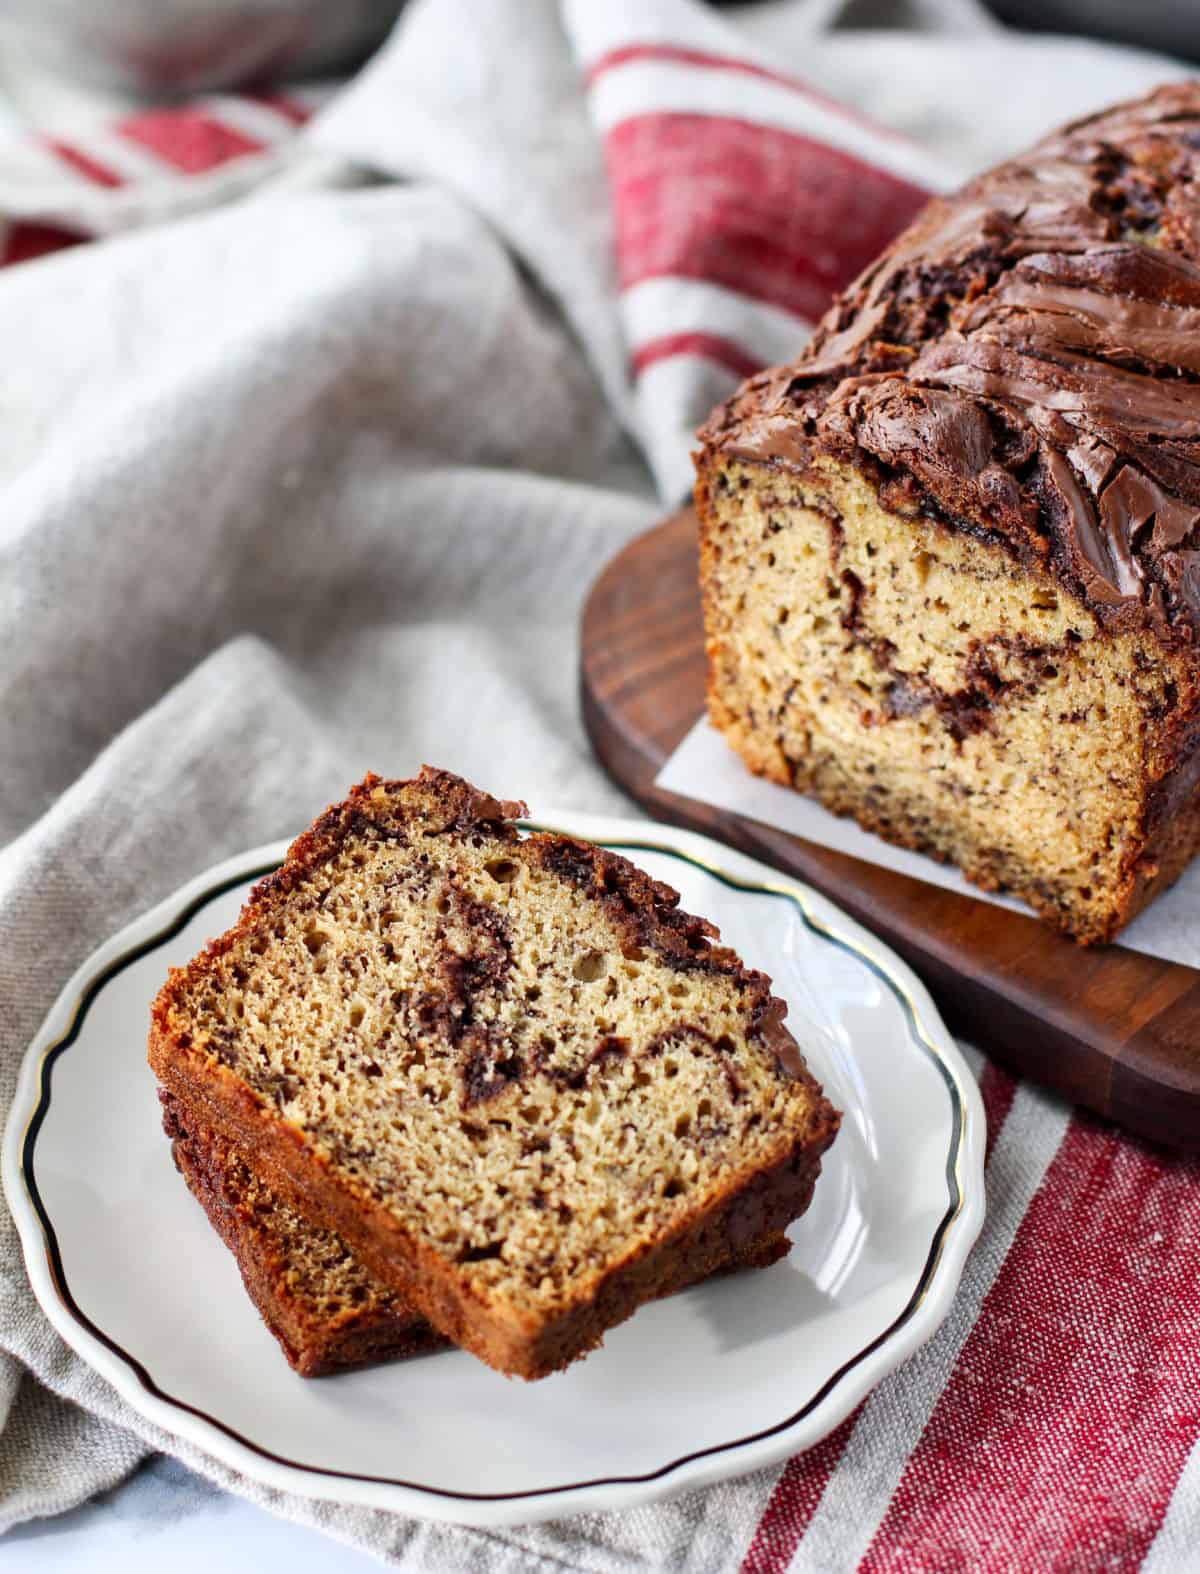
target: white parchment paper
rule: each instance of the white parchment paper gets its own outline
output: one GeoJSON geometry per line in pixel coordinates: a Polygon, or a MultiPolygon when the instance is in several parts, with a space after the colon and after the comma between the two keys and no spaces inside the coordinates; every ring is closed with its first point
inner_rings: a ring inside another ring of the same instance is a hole
{"type": "MultiPolygon", "coordinates": [[[[835,850],[980,900],[1020,911],[1029,911],[1023,903],[982,891],[967,882],[957,870],[918,853],[895,847],[853,822],[831,814],[812,799],[752,775],[716,730],[701,718],[661,769],[655,784],[663,789],[750,818],[835,850]]],[[[1173,888],[1156,900],[1122,935],[1120,945],[1167,960],[1200,967],[1200,863],[1197,859],[1173,888]]]]}

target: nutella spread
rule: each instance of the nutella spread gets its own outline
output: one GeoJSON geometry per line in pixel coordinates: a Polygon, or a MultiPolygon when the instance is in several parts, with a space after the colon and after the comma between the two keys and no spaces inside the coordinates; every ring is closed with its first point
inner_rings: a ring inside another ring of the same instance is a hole
{"type": "Polygon", "coordinates": [[[709,421],[702,438],[731,455],[805,470],[822,452],[849,459],[882,484],[903,477],[922,512],[1000,543],[1018,559],[1043,565],[1114,630],[1146,627],[1190,643],[1200,622],[1200,147],[1200,83],[1181,83],[1058,132],[1030,153],[974,180],[956,198],[936,200],[829,311],[800,362],[755,376],[709,421]]]}

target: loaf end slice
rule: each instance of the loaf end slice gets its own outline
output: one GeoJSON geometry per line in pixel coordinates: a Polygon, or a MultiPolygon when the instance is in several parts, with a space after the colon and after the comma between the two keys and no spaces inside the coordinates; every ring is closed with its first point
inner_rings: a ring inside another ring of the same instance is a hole
{"type": "Polygon", "coordinates": [[[294,844],[282,869],[256,887],[236,926],[167,982],[154,1005],[149,1058],[162,1083],[254,1161],[260,1178],[302,1198],[309,1219],[340,1234],[368,1270],[448,1337],[504,1372],[539,1378],[585,1353],[642,1302],[727,1265],[784,1228],[805,1209],[839,1118],[806,1067],[766,979],[718,944],[710,924],[679,912],[675,893],[613,853],[559,835],[519,832],[520,805],[501,803],[447,773],[427,769],[414,782],[365,781],[294,844]]]}

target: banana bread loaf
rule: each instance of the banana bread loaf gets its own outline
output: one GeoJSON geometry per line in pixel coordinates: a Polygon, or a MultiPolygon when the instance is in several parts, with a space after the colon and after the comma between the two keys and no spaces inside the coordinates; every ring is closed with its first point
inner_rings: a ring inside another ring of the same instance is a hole
{"type": "Polygon", "coordinates": [[[930,207],[831,308],[799,361],[752,378],[702,429],[697,483],[711,719],[754,771],[801,790],[889,839],[954,863],[982,887],[1009,889],[1080,942],[1108,941],[1183,869],[1200,846],[1200,541],[1200,84],[1187,82],[1073,125],[930,207]]]}
{"type": "Polygon", "coordinates": [[[256,886],[236,926],[166,983],[153,1008],[149,1059],[160,1081],[215,1132],[254,1159],[254,1173],[322,1228],[336,1230],[380,1283],[423,1314],[440,1332],[501,1370],[533,1379],[575,1360],[645,1300],[705,1275],[786,1226],[805,1209],[839,1119],[805,1066],[765,975],[747,970],[704,921],[678,912],[676,894],[610,852],[557,835],[519,833],[521,805],[501,803],[447,773],[426,769],[415,782],[365,781],[294,844],[282,869],[256,886]]]}

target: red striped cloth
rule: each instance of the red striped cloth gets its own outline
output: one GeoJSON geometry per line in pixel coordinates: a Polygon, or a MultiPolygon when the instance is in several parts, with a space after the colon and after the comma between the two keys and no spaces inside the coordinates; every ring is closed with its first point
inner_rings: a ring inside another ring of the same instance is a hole
{"type": "MultiPolygon", "coordinates": [[[[754,1574],[858,1568],[865,1571],[1183,1571],[1200,1565],[1200,1165],[1155,1153],[987,1067],[981,1077],[989,1124],[988,1219],[946,1327],[819,1446],[751,1480],[753,1520],[730,1528],[729,1564],[754,1574]]],[[[716,18],[678,0],[569,6],[568,27],[609,174],[629,381],[640,431],[666,494],[683,492],[692,427],[749,370],[793,355],[827,302],[943,182],[938,166],[917,147],[844,109],[801,80],[749,56],[716,18]]],[[[238,195],[288,165],[317,92],[211,98],[180,108],[140,112],[113,125],[0,150],[0,257],[7,264],[238,195]]]]}
{"type": "Polygon", "coordinates": [[[327,86],[289,88],[286,92],[209,95],[185,105],[137,110],[113,121],[49,128],[39,134],[0,144],[0,266],[26,262],[100,236],[166,219],[232,199],[290,167],[300,153],[296,135],[328,94],[327,86]]]}
{"type": "Polygon", "coordinates": [[[716,17],[686,3],[658,0],[651,6],[617,0],[602,6],[574,5],[569,9],[573,42],[585,77],[592,120],[603,143],[612,199],[621,315],[627,342],[629,375],[641,433],[665,498],[681,496],[690,483],[691,434],[708,409],[751,370],[794,356],[829,302],[946,181],[939,164],[910,140],[869,122],[796,77],[747,55],[741,40],[716,17]]]}

